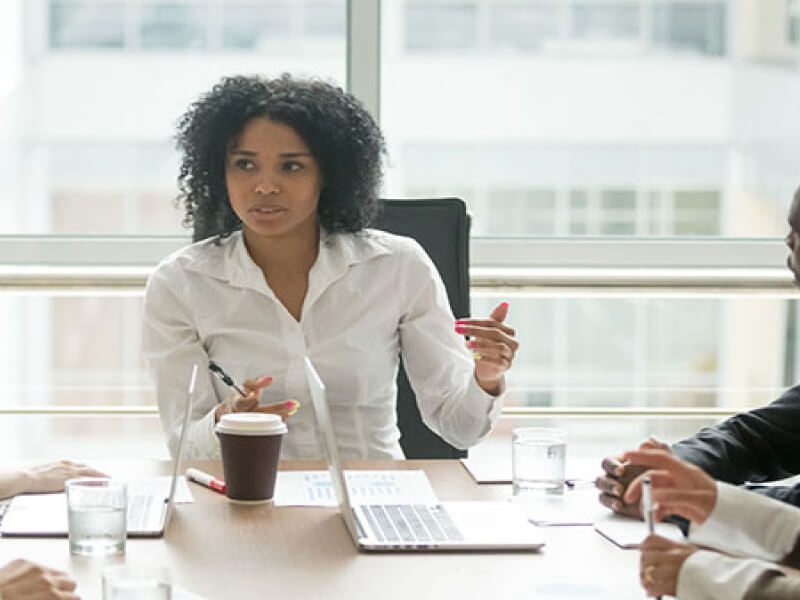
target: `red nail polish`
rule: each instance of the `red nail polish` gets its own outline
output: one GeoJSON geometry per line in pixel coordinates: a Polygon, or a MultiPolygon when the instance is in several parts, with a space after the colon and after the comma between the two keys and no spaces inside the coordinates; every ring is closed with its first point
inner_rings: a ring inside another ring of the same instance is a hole
{"type": "Polygon", "coordinates": [[[477,343],[475,340],[471,340],[467,342],[467,346],[472,349],[473,349],[477,347],[477,343]]]}
{"type": "Polygon", "coordinates": [[[460,334],[464,334],[466,330],[466,327],[462,325],[456,325],[455,329],[456,333],[460,334]]]}
{"type": "Polygon", "coordinates": [[[509,303],[507,302],[502,302],[501,305],[503,308],[507,308],[509,305],[509,303]]]}

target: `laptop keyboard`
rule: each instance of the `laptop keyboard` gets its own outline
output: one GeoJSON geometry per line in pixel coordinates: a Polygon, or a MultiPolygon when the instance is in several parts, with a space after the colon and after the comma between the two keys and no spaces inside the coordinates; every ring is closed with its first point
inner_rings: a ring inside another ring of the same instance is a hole
{"type": "Polygon", "coordinates": [[[362,505],[362,509],[373,530],[380,541],[417,543],[418,542],[435,542],[462,541],[463,537],[442,505],[362,505]]]}
{"type": "Polygon", "coordinates": [[[150,517],[156,497],[152,495],[146,495],[142,494],[129,496],[127,514],[127,529],[135,531],[143,530],[151,519],[150,517]]]}

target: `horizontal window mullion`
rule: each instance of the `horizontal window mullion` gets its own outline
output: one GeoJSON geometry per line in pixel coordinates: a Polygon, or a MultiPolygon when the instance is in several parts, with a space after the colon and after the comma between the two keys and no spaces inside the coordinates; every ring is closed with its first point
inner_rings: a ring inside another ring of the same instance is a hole
{"type": "MultiPolygon", "coordinates": [[[[583,418],[588,417],[657,417],[680,418],[724,418],[749,409],[743,407],[738,408],[732,407],[719,408],[657,407],[644,408],[640,407],[528,407],[506,406],[502,412],[502,416],[553,417],[583,418]]],[[[121,406],[117,405],[105,406],[20,406],[0,406],[0,416],[20,415],[67,416],[75,415],[88,416],[116,415],[121,416],[154,416],[158,414],[157,406],[121,406]]]]}

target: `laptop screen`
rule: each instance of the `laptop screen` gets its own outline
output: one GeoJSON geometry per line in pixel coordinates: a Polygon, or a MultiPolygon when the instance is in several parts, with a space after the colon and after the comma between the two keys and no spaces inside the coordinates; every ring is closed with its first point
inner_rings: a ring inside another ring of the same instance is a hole
{"type": "Polygon", "coordinates": [[[164,526],[165,531],[169,524],[172,514],[174,506],[174,499],[180,470],[186,435],[189,428],[189,421],[193,402],[193,398],[198,370],[198,364],[193,364],[187,391],[187,396],[180,436],[173,467],[172,479],[168,496],[164,526]]]}
{"type": "Polygon", "coordinates": [[[358,529],[353,512],[335,437],[332,422],[325,395],[325,386],[309,358],[305,356],[304,360],[307,379],[318,426],[323,439],[323,444],[328,462],[330,474],[335,495],[347,527],[354,540],[359,540],[358,529]]]}

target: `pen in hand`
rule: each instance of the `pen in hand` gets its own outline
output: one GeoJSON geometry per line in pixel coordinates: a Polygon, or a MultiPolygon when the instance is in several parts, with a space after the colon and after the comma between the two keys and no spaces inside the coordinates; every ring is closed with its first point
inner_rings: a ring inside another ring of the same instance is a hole
{"type": "Polygon", "coordinates": [[[247,395],[243,390],[222,368],[222,367],[212,360],[209,363],[208,367],[211,372],[221,380],[224,384],[238,392],[242,397],[246,397],[247,395]]]}
{"type": "MultiPolygon", "coordinates": [[[[246,398],[248,395],[238,383],[217,363],[211,359],[208,366],[209,370],[228,387],[236,391],[242,398],[246,398]]],[[[291,416],[296,413],[300,405],[296,400],[289,400],[263,405],[259,405],[263,408],[282,409],[287,411],[286,416],[291,416]]]]}
{"type": "MultiPolygon", "coordinates": [[[[652,502],[652,482],[650,476],[645,476],[642,481],[642,510],[644,519],[648,529],[648,533],[652,535],[655,531],[655,517],[652,502]]],[[[661,600],[662,596],[657,596],[655,600],[661,600]]]]}

